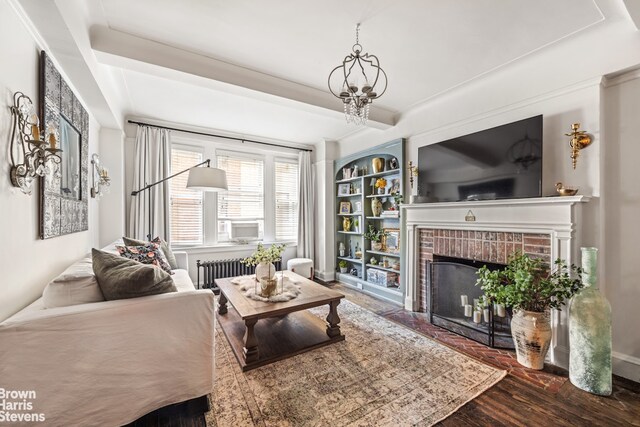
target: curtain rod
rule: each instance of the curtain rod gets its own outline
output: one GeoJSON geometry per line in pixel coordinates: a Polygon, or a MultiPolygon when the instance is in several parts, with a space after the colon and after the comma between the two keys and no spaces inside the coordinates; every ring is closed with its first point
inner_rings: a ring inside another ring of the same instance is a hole
{"type": "Polygon", "coordinates": [[[314,150],[310,149],[296,147],[270,143],[257,141],[244,138],[231,137],[227,136],[195,131],[176,128],[157,125],[136,121],[129,120],[128,119],[128,123],[170,130],[182,132],[199,135],[215,137],[239,141],[243,142],[248,142],[265,145],[278,147],[292,149],[300,151],[310,152],[314,150]]]}

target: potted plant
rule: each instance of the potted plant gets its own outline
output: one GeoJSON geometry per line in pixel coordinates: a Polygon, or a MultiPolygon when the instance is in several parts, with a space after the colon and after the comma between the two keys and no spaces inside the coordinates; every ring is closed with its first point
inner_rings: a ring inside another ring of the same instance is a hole
{"type": "Polygon", "coordinates": [[[375,183],[375,188],[377,188],[378,195],[379,194],[384,194],[387,183],[386,179],[384,178],[378,178],[375,183]]]}
{"type": "Polygon", "coordinates": [[[347,273],[347,268],[348,266],[347,261],[343,260],[342,260],[338,263],[340,270],[340,272],[343,273],[347,273]]]}
{"type": "Polygon", "coordinates": [[[256,266],[256,275],[258,278],[267,275],[272,278],[275,274],[275,267],[273,263],[282,259],[282,255],[286,247],[286,244],[279,244],[281,245],[273,244],[267,248],[260,242],[252,255],[240,261],[247,265],[256,266]]]}
{"type": "Polygon", "coordinates": [[[581,277],[582,269],[573,265],[569,266],[559,258],[550,270],[542,260],[519,253],[514,253],[509,258],[506,269],[490,271],[485,265],[477,272],[478,278],[476,285],[480,285],[486,297],[494,304],[501,304],[512,309],[511,332],[514,340],[518,362],[527,367],[539,370],[543,368],[544,361],[551,339],[550,308],[558,309],[582,288],[581,277]]]}
{"type": "Polygon", "coordinates": [[[373,225],[369,224],[367,232],[363,233],[365,238],[371,241],[371,250],[378,251],[382,250],[382,244],[381,239],[385,236],[389,234],[383,230],[376,229],[373,225]]]}

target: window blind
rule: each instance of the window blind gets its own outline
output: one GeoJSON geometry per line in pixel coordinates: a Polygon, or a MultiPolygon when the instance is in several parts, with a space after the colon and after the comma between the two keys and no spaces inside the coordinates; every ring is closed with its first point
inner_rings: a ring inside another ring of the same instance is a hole
{"type": "Polygon", "coordinates": [[[297,163],[275,161],[275,234],[276,240],[297,240],[298,216],[298,190],[299,180],[297,163]]]}
{"type": "Polygon", "coordinates": [[[263,159],[244,157],[240,155],[236,156],[232,154],[217,154],[217,167],[226,171],[228,191],[218,193],[218,206],[217,215],[219,235],[217,240],[228,240],[228,227],[230,221],[257,221],[261,223],[264,219],[264,163],[263,159]]]}
{"type": "MultiPolygon", "coordinates": [[[[203,192],[191,190],[186,188],[188,177],[188,173],[184,173],[170,180],[170,199],[171,207],[170,211],[171,227],[171,238],[172,244],[195,245],[203,244],[203,192]]],[[[171,169],[173,173],[179,172],[203,161],[203,156],[200,152],[177,148],[172,148],[171,157],[171,169]]]]}

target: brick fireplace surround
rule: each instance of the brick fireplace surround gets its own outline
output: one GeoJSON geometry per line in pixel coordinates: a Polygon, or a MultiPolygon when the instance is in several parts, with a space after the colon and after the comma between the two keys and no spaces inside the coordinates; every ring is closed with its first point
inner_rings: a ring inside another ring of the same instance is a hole
{"type": "MultiPolygon", "coordinates": [[[[429,304],[426,288],[426,261],[438,256],[463,258],[506,265],[508,255],[517,251],[549,261],[561,258],[569,264],[578,263],[578,254],[582,238],[582,206],[591,199],[585,196],[549,197],[522,199],[445,203],[410,204],[401,206],[401,213],[405,234],[401,240],[404,259],[402,272],[405,279],[405,310],[428,312],[429,304]]],[[[548,357],[551,363],[564,368],[568,368],[568,336],[566,310],[560,312],[553,310],[551,318],[553,337],[548,357]]]]}
{"type": "Polygon", "coordinates": [[[533,257],[541,258],[545,262],[550,265],[551,257],[551,235],[547,234],[512,232],[465,230],[419,228],[419,259],[418,266],[420,270],[418,278],[419,282],[418,293],[418,311],[429,313],[429,305],[427,295],[426,270],[426,261],[433,261],[433,256],[436,255],[502,264],[506,264],[508,257],[515,252],[521,252],[533,257]]]}

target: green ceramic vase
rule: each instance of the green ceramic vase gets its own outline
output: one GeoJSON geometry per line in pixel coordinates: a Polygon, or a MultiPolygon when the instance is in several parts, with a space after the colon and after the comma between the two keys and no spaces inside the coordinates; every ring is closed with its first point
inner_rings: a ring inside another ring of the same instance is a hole
{"type": "Polygon", "coordinates": [[[583,273],[582,280],[584,287],[572,300],[569,311],[570,364],[569,369],[569,377],[572,384],[581,389],[594,394],[606,396],[610,395],[612,391],[611,326],[611,308],[609,303],[599,290],[597,283],[597,248],[581,248],[583,273]]]}

